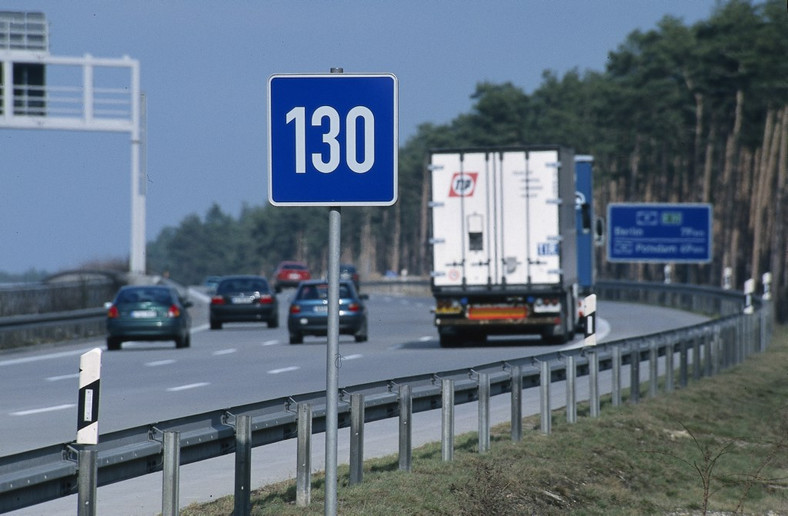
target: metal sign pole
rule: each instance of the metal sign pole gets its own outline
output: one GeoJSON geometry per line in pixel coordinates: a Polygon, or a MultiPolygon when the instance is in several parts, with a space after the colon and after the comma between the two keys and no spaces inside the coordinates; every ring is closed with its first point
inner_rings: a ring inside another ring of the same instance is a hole
{"type": "MultiPolygon", "coordinates": [[[[333,205],[329,210],[329,238],[327,279],[328,283],[328,304],[326,374],[326,429],[325,452],[326,492],[324,511],[325,516],[335,516],[337,512],[337,472],[338,438],[338,370],[340,357],[338,348],[339,334],[339,273],[341,226],[341,208],[333,205]]],[[[343,68],[331,68],[330,73],[335,74],[340,74],[344,72],[343,68]]]]}
{"type": "Polygon", "coordinates": [[[339,268],[341,224],[341,212],[339,207],[331,207],[329,211],[329,242],[328,265],[328,320],[327,325],[328,341],[326,362],[326,425],[325,458],[326,486],[325,515],[330,516],[336,515],[337,507],[337,446],[338,424],[338,370],[340,357],[338,349],[339,331],[339,268]]]}

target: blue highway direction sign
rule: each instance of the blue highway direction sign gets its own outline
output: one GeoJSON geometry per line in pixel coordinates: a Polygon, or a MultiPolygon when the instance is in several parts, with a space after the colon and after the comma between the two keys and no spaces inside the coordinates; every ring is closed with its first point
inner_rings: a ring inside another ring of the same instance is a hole
{"type": "Polygon", "coordinates": [[[712,239],[711,204],[623,203],[613,203],[608,205],[608,260],[614,262],[707,263],[711,261],[712,239]]]}
{"type": "Polygon", "coordinates": [[[398,80],[393,74],[332,74],[311,75],[299,74],[274,74],[268,80],[268,147],[269,169],[268,194],[270,203],[277,206],[387,206],[396,203],[398,190],[398,80]]]}

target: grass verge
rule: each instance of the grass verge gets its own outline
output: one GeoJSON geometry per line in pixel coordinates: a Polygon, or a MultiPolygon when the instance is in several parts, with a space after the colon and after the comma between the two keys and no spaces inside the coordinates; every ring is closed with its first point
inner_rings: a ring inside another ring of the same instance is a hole
{"type": "MultiPolygon", "coordinates": [[[[339,468],[338,513],[345,515],[472,515],[575,514],[584,515],[721,514],[788,514],[788,326],[777,327],[770,349],[719,375],[690,383],[689,387],[636,404],[613,407],[604,399],[600,418],[580,417],[576,424],[566,424],[564,410],[554,412],[551,436],[539,433],[539,415],[524,419],[525,438],[519,443],[510,442],[508,423],[491,430],[491,452],[479,455],[475,433],[458,436],[455,441],[455,460],[449,464],[441,461],[440,442],[414,450],[412,472],[400,472],[396,455],[365,462],[363,483],[349,487],[347,466],[339,468]]],[[[312,477],[311,506],[295,507],[295,480],[264,487],[252,493],[252,515],[303,515],[324,513],[324,478],[317,474],[312,477]]],[[[193,504],[180,513],[185,516],[230,515],[234,509],[231,495],[207,504],[193,504]]]]}

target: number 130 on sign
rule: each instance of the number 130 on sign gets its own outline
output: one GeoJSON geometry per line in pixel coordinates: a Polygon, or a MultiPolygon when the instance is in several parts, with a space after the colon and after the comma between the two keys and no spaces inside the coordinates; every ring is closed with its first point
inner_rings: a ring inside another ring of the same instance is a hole
{"type": "Polygon", "coordinates": [[[388,206],[397,201],[398,102],[398,86],[396,76],[389,74],[370,75],[340,74],[308,75],[285,74],[271,76],[268,85],[268,146],[269,170],[268,193],[270,203],[279,206],[323,205],[328,206],[388,206]]]}

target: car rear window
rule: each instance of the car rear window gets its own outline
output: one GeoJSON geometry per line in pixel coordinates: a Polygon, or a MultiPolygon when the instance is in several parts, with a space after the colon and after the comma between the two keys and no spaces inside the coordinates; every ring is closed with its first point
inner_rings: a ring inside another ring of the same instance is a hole
{"type": "Polygon", "coordinates": [[[260,279],[233,279],[224,281],[217,287],[217,292],[221,293],[228,292],[268,292],[268,283],[260,279]]]}
{"type": "MultiPolygon", "coordinates": [[[[300,300],[319,299],[327,299],[328,295],[328,285],[324,284],[315,285],[311,284],[309,285],[304,285],[299,291],[296,298],[300,300]]],[[[339,289],[339,298],[347,298],[351,297],[351,293],[349,287],[344,284],[340,284],[339,289]]]]}
{"type": "Polygon", "coordinates": [[[130,289],[120,292],[117,302],[122,303],[154,302],[161,304],[167,304],[172,303],[172,299],[168,290],[164,289],[130,289]]]}

